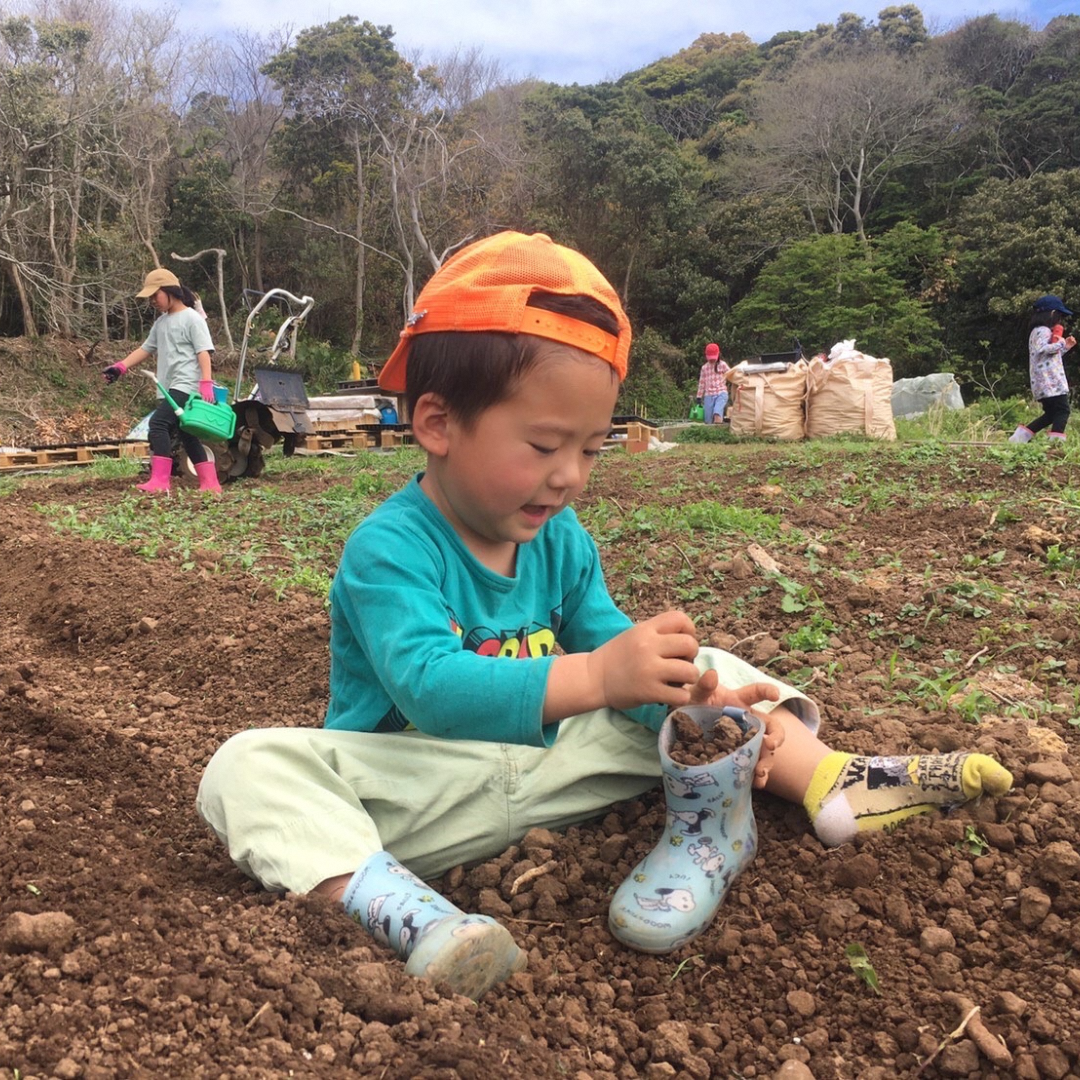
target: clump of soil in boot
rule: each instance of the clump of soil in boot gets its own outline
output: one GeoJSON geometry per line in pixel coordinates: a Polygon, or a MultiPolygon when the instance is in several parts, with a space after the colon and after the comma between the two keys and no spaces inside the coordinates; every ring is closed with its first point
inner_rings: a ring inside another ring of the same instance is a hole
{"type": "Polygon", "coordinates": [[[749,740],[750,735],[744,732],[736,722],[727,716],[719,717],[712,731],[707,734],[689,714],[679,710],[672,714],[675,739],[669,751],[670,759],[679,764],[689,766],[708,764],[728,755],[749,740]]]}

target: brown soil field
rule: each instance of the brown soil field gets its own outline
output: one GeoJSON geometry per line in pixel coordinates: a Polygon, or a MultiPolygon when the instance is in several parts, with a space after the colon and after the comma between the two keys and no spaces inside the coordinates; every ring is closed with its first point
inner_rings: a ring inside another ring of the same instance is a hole
{"type": "MultiPolygon", "coordinates": [[[[755,793],[760,849],[705,935],[667,957],[623,949],[607,931],[607,898],[661,834],[664,806],[660,790],[563,835],[533,832],[499,858],[431,882],[462,907],[502,918],[529,957],[528,969],[475,1003],[403,975],[403,965],[328,901],[265,892],[238,873],[193,810],[204,764],[228,735],[251,726],[320,724],[327,697],[328,617],[321,598],[298,589],[280,596],[241,571],[221,572],[208,553],[144,560],[130,548],[55,532],[40,510],[45,503],[76,503],[88,517],[131,497],[132,479],[94,479],[75,470],[28,478],[0,491],[0,1078],[472,1078],[878,1080],[945,1077],[1079,1080],[1080,1068],[1080,766],[1077,762],[1080,612],[1078,466],[1062,460],[1017,471],[1009,454],[974,447],[914,461],[891,448],[870,448],[880,500],[857,485],[837,454],[816,465],[782,447],[683,446],[666,453],[605,455],[580,506],[614,511],[598,538],[611,590],[635,618],[679,606],[696,618],[702,637],[800,684],[821,704],[824,736],[838,749],[888,754],[972,748],[994,754],[1015,773],[1014,791],[827,851],[812,835],[801,809],[755,793]],[[637,510],[737,497],[738,505],[779,515],[782,542],[770,551],[790,580],[812,587],[801,610],[767,580],[742,543],[641,524],[637,510]],[[792,642],[816,612],[833,624],[813,649],[792,642]],[[509,886],[527,870],[549,864],[512,903],[509,886]],[[862,947],[872,971],[853,965],[848,946],[862,947]],[[1003,491],[1029,511],[1001,513],[1003,491]]],[[[250,486],[316,496],[341,476],[270,470],[250,486]]]]}

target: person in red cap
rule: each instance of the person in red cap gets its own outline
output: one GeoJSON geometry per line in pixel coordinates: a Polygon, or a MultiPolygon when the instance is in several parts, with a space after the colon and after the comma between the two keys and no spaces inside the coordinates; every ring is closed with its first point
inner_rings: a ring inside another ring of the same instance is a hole
{"type": "Polygon", "coordinates": [[[1032,395],[1042,409],[1042,414],[1027,425],[1020,424],[1008,440],[1015,443],[1027,443],[1040,431],[1048,427],[1050,445],[1063,447],[1066,439],[1066,426],[1070,415],[1069,388],[1063,361],[1064,354],[1075,346],[1076,340],[1072,335],[1064,336],[1063,321],[1074,314],[1057,295],[1045,295],[1034,301],[1029,334],[1029,370],[1032,395]]]}
{"type": "Polygon", "coordinates": [[[728,400],[727,375],[730,369],[728,364],[722,359],[719,344],[710,343],[705,346],[705,362],[701,367],[696,397],[698,403],[703,406],[705,424],[722,423],[728,400]]]}
{"type": "MultiPolygon", "coordinates": [[[[526,955],[508,929],[491,917],[464,912],[425,882],[456,867],[494,857],[536,828],[557,829],[592,818],[656,786],[662,773],[657,734],[670,710],[694,703],[760,712],[761,757],[744,770],[740,781],[804,803],[819,836],[833,845],[930,809],[1010,787],[1011,775],[989,757],[977,754],[875,759],[833,752],[816,737],[819,710],[806,696],[728,653],[699,645],[692,619],[673,609],[635,625],[614,603],[604,584],[598,549],[572,510],[604,443],[628,361],[631,328],[614,289],[585,257],[540,235],[503,232],[462,249],[428,281],[379,379],[383,389],[404,393],[427,467],[362,521],[348,539],[331,591],[330,699],[323,729],[256,728],[233,736],[214,754],[199,785],[198,808],[243,871],[271,889],[318,893],[340,901],[356,921],[405,961],[405,971],[476,998],[526,966],[526,955]]],[[[700,933],[716,911],[695,911],[689,889],[672,881],[647,907],[649,925],[692,917],[700,933]]],[[[714,874],[718,860],[701,838],[671,855],[700,877],[714,874]]]]}
{"type": "MultiPolygon", "coordinates": [[[[205,315],[198,310],[198,299],[170,270],[159,268],[148,273],[136,298],[150,300],[158,314],[145,341],[122,360],[111,365],[102,372],[106,382],[113,383],[135,366],[150,358],[156,358],[158,383],[166,388],[178,406],[183,408],[191,395],[197,393],[206,403],[215,401],[211,365],[214,347],[205,315]]],[[[200,490],[221,494],[215,463],[209,459],[205,448],[198,438],[182,429],[172,406],[159,390],[157,407],[150,416],[148,431],[151,454],[151,476],[147,482],[137,485],[139,490],[153,494],[169,494],[171,482],[173,443],[179,438],[198,476],[200,490]]]]}

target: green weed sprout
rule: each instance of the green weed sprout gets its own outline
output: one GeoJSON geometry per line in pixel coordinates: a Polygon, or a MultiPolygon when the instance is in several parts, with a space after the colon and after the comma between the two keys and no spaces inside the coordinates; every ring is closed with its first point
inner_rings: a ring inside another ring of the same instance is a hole
{"type": "Polygon", "coordinates": [[[990,845],[978,832],[973,824],[966,824],[963,839],[956,844],[957,849],[975,858],[985,855],[989,850],[990,845]]]}
{"type": "Polygon", "coordinates": [[[673,982],[680,976],[685,968],[689,965],[704,958],[704,954],[697,954],[688,957],[679,963],[669,980],[673,982]]]}
{"type": "Polygon", "coordinates": [[[865,948],[861,944],[853,943],[845,946],[845,954],[853,971],[875,994],[881,995],[878,977],[868,958],[865,948]]]}

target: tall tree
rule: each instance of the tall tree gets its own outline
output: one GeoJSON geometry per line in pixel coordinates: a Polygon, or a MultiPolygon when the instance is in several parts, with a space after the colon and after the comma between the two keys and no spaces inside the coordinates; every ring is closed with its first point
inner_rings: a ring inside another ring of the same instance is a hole
{"type": "Polygon", "coordinates": [[[548,87],[540,88],[529,100],[525,118],[537,192],[530,216],[535,225],[586,251],[607,274],[628,305],[646,301],[639,288],[643,273],[666,262],[676,238],[685,235],[693,220],[694,194],[701,178],[699,169],[680,153],[674,141],[661,127],[647,122],[625,90],[607,86],[589,89],[548,87]]]}
{"type": "Polygon", "coordinates": [[[961,123],[961,106],[950,79],[916,57],[906,58],[887,50],[859,48],[796,66],[786,78],[759,84],[753,107],[754,127],[748,139],[754,153],[742,165],[754,185],[799,199],[817,230],[838,233],[851,229],[867,244],[866,219],[884,185],[898,169],[932,161],[947,151],[961,123]]]}
{"type": "Polygon", "coordinates": [[[1053,169],[1072,168],[1080,158],[1080,15],[1055,18],[1041,32],[1021,23],[1002,21],[996,15],[976,18],[933,41],[933,48],[966,89],[973,106],[973,122],[967,129],[969,147],[967,154],[974,175],[1018,178],[1053,169]]]}
{"type": "Polygon", "coordinates": [[[751,77],[763,65],[759,49],[745,34],[710,34],[701,34],[690,47],[624,77],[619,84],[636,93],[644,119],[657,124],[678,141],[703,139],[726,114],[742,105],[741,98],[734,93],[741,82],[751,77]]]}
{"type": "Polygon", "coordinates": [[[88,294],[98,296],[103,330],[115,295],[122,295],[135,276],[133,261],[158,263],[154,237],[163,213],[162,164],[168,152],[161,92],[177,53],[164,45],[172,26],[167,17],[153,20],[154,34],[145,33],[149,20],[134,14],[120,31],[106,36],[104,29],[116,12],[103,0],[70,5],[72,16],[87,15],[87,21],[14,18],[0,24],[0,170],[5,178],[0,201],[0,256],[6,280],[18,296],[22,331],[76,330],[88,294]],[[119,275],[119,294],[110,289],[106,278],[119,275]]]}
{"type": "Polygon", "coordinates": [[[199,88],[184,118],[185,152],[182,170],[173,187],[168,227],[170,247],[212,247],[225,244],[231,248],[238,288],[265,290],[264,242],[268,222],[281,185],[281,175],[271,160],[270,144],[286,112],[282,97],[263,67],[291,42],[282,33],[258,34],[239,31],[227,41],[201,41],[197,50],[199,88]]]}
{"type": "Polygon", "coordinates": [[[353,241],[355,248],[353,304],[354,326],[352,349],[359,352],[364,326],[364,300],[367,255],[369,248],[370,206],[377,181],[375,158],[381,146],[380,129],[395,122],[416,77],[392,44],[393,30],[347,16],[330,23],[302,31],[294,44],[280,52],[261,69],[280,87],[288,116],[277,137],[278,153],[293,177],[293,191],[312,213],[333,211],[332,221],[318,223],[353,241]]]}
{"type": "Polygon", "coordinates": [[[955,269],[955,283],[949,290],[945,331],[952,349],[973,364],[986,361],[991,373],[1006,389],[1022,392],[1026,387],[1027,370],[1026,335],[1031,303],[1040,295],[1052,293],[1068,297],[1080,296],[1080,169],[1073,168],[1010,181],[995,179],[985,182],[974,196],[964,199],[952,224],[959,248],[955,269]]]}

